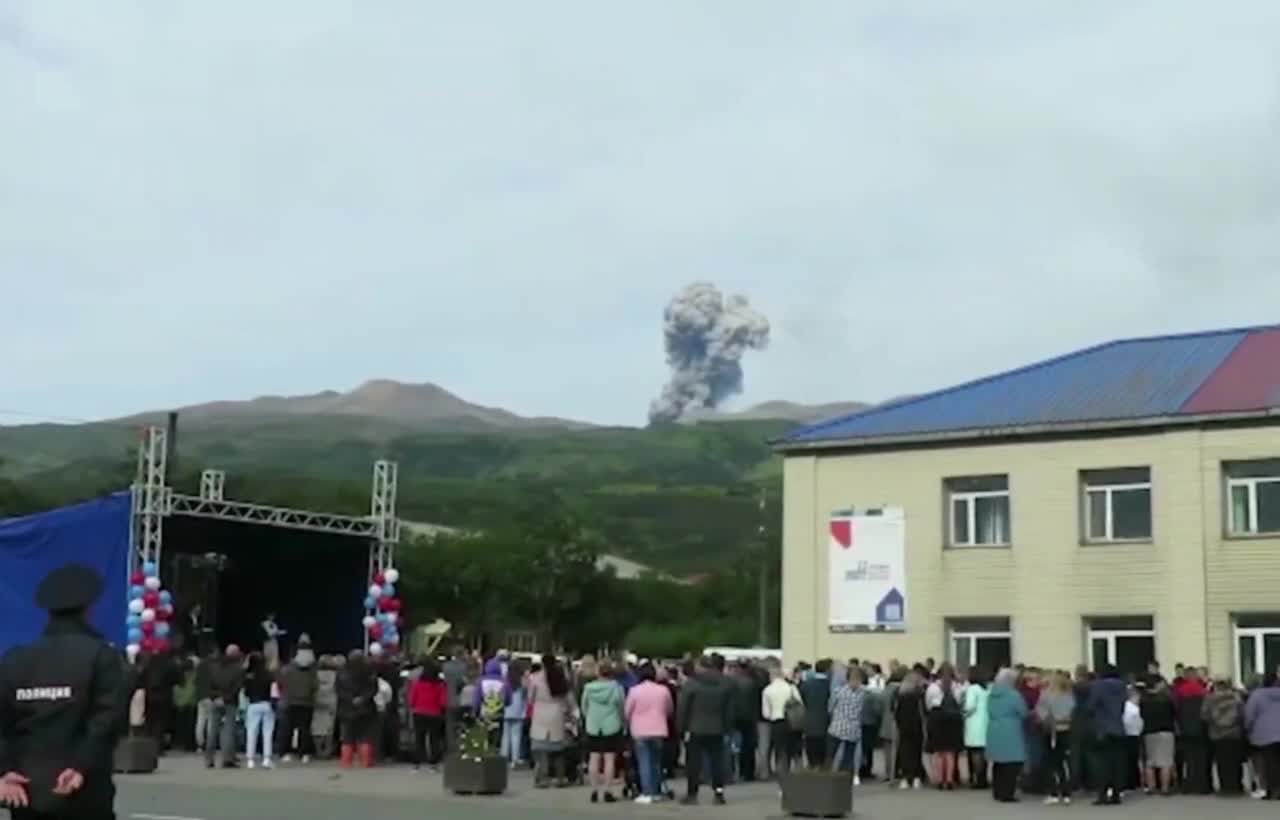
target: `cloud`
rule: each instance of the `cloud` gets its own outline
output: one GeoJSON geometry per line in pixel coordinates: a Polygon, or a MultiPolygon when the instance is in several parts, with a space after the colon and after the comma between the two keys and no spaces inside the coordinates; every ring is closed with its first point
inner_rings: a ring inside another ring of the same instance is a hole
{"type": "Polygon", "coordinates": [[[746,294],[776,325],[774,345],[748,362],[745,401],[867,399],[926,389],[1114,336],[1275,320],[1278,207],[1275,32],[1280,6],[1268,0],[1198,3],[1018,0],[813,2],[785,10],[765,1],[652,2],[626,9],[585,2],[458,4],[410,2],[143,3],[93,5],[0,1],[0,278],[20,311],[0,326],[0,349],[13,351],[0,401],[80,417],[211,398],[349,386],[373,375],[437,381],[475,400],[531,412],[638,422],[664,377],[660,312],[671,291],[694,279],[746,294]]]}

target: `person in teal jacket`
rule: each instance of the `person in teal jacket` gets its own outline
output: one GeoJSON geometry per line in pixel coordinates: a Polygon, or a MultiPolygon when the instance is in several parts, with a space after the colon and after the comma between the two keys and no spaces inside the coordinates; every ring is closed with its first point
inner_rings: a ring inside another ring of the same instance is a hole
{"type": "Polygon", "coordinates": [[[985,790],[988,786],[988,774],[985,754],[988,725],[988,712],[987,703],[989,694],[984,677],[980,672],[974,671],[965,692],[963,707],[965,720],[964,737],[967,754],[970,784],[970,788],[985,790]]]}
{"type": "Polygon", "coordinates": [[[1018,778],[1026,759],[1024,726],[1028,711],[1025,701],[1014,687],[1016,676],[1012,669],[1002,669],[988,693],[987,709],[986,755],[992,764],[992,786],[994,799],[999,802],[1017,802],[1016,793],[1018,778]]]}
{"type": "Polygon", "coordinates": [[[581,698],[581,705],[588,752],[588,774],[592,786],[591,803],[600,801],[600,788],[604,789],[604,801],[609,804],[617,801],[611,790],[615,779],[618,756],[624,751],[625,738],[623,733],[625,697],[623,687],[616,681],[613,665],[606,661],[600,665],[598,676],[584,687],[581,698]]]}

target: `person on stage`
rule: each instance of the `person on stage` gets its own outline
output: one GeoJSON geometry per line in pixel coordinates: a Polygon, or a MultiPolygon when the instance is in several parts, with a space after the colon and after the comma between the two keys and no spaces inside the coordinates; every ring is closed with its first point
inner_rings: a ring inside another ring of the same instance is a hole
{"type": "Polygon", "coordinates": [[[9,807],[14,820],[114,820],[115,789],[112,776],[114,751],[126,720],[126,672],[123,659],[87,622],[86,613],[103,592],[103,580],[97,572],[85,566],[70,565],[51,572],[37,588],[36,603],[51,614],[43,635],[32,644],[12,649],[0,662],[0,806],[9,807]]]}
{"type": "Polygon", "coordinates": [[[264,634],[263,655],[268,669],[274,672],[280,668],[280,639],[289,633],[278,626],[275,613],[268,613],[261,625],[264,634]]]}

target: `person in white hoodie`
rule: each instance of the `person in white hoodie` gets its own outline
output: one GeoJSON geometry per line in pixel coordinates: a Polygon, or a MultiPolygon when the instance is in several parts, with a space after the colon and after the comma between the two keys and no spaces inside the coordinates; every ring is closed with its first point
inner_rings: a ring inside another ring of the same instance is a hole
{"type": "Polygon", "coordinates": [[[772,752],[772,769],[774,774],[780,776],[790,771],[791,763],[796,751],[796,731],[790,722],[796,715],[802,725],[804,705],[799,689],[784,677],[780,666],[773,665],[769,667],[770,682],[762,692],[761,701],[762,717],[769,726],[769,740],[772,752]]]}

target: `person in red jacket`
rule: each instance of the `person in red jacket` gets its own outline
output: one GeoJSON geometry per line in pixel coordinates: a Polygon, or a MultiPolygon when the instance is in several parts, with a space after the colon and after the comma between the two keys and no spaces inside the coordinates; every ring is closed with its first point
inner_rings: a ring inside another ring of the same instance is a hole
{"type": "Polygon", "coordinates": [[[420,769],[424,762],[435,768],[440,762],[444,753],[444,735],[448,693],[438,664],[433,659],[427,659],[422,662],[420,675],[412,682],[408,692],[408,704],[413,723],[415,738],[415,769],[420,769]]]}

